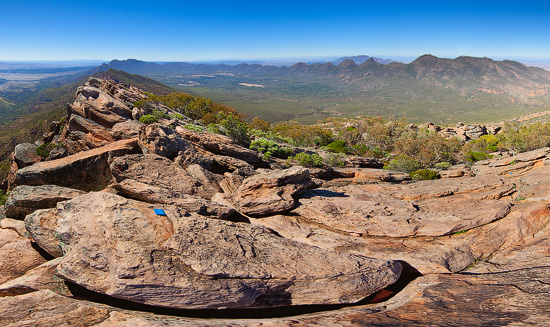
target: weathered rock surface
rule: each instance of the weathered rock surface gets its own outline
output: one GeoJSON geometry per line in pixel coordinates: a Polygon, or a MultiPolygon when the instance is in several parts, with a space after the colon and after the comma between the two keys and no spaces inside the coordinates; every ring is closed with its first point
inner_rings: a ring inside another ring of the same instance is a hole
{"type": "Polygon", "coordinates": [[[422,182],[399,186],[366,185],[362,186],[348,186],[339,188],[321,189],[307,191],[300,200],[300,205],[294,212],[305,218],[339,231],[363,235],[393,237],[442,236],[474,228],[505,217],[510,211],[511,205],[509,201],[496,200],[513,191],[513,185],[501,179],[474,178],[452,182],[445,180],[422,182]]]}
{"type": "Polygon", "coordinates": [[[132,120],[128,120],[123,122],[115,124],[112,128],[111,132],[115,140],[127,139],[138,138],[139,134],[139,131],[143,124],[137,121],[132,120]]]}
{"type": "Polygon", "coordinates": [[[111,165],[111,171],[114,178],[119,183],[126,179],[133,179],[149,185],[164,188],[180,194],[197,195],[206,199],[210,198],[219,191],[219,186],[210,184],[204,184],[198,179],[192,176],[184,169],[175,163],[168,159],[154,154],[145,154],[143,155],[137,154],[116,158],[111,165]]]}
{"type": "Polygon", "coordinates": [[[262,163],[260,156],[257,152],[235,144],[231,139],[223,135],[207,133],[201,133],[184,128],[178,125],[175,130],[188,141],[199,147],[212,153],[236,158],[247,162],[252,165],[256,166],[262,163]]]}
{"type": "Polygon", "coordinates": [[[36,153],[36,149],[39,147],[35,144],[27,143],[21,143],[23,144],[18,144],[15,148],[14,154],[14,158],[16,163],[19,168],[30,166],[44,159],[36,153]]]}
{"type": "Polygon", "coordinates": [[[70,296],[71,294],[64,282],[61,278],[57,277],[54,273],[57,266],[61,261],[59,258],[46,262],[39,266],[30,270],[20,277],[9,281],[0,285],[0,297],[19,295],[46,289],[51,290],[61,295],[70,296]]]}
{"type": "Polygon", "coordinates": [[[0,220],[0,228],[12,230],[18,233],[21,237],[28,238],[30,239],[30,235],[26,229],[24,221],[4,217],[4,218],[0,220]]]}
{"type": "Polygon", "coordinates": [[[108,184],[111,179],[109,166],[114,158],[122,155],[139,152],[136,139],[124,140],[111,143],[103,147],[78,153],[64,158],[49,161],[41,162],[29,167],[17,170],[14,183],[16,185],[45,185],[49,184],[73,188],[87,191],[92,190],[101,190],[108,184]]]}
{"type": "Polygon", "coordinates": [[[69,120],[67,127],[64,132],[60,137],[59,140],[64,146],[69,154],[74,154],[79,152],[101,147],[114,141],[114,139],[110,131],[101,125],[89,119],[84,118],[74,113],[69,120]]]}
{"type": "MultiPolygon", "coordinates": [[[[65,256],[55,272],[61,277],[96,292],[147,304],[177,308],[243,308],[306,304],[354,303],[396,281],[401,271],[401,264],[352,255],[342,255],[283,238],[264,228],[243,223],[234,223],[187,214],[175,206],[163,206],[166,216],[155,216],[152,205],[127,199],[105,192],[93,192],[66,202],[59,203],[57,209],[40,210],[29,216],[40,222],[44,216],[52,227],[44,232],[56,237],[65,256]]],[[[28,229],[35,238],[34,230],[28,229]]]]}
{"type": "Polygon", "coordinates": [[[532,169],[534,165],[543,165],[543,162],[547,157],[550,152],[550,148],[543,148],[541,149],[519,154],[515,156],[498,159],[485,160],[478,162],[472,167],[472,171],[477,175],[482,175],[489,174],[503,176],[509,178],[520,176],[532,169]]]}
{"type": "Polygon", "coordinates": [[[184,139],[185,138],[169,127],[156,123],[152,124],[144,125],[140,127],[138,142],[144,154],[154,154],[170,158],[175,158],[180,151],[184,151],[192,145],[184,139]]]}
{"type": "Polygon", "coordinates": [[[235,193],[233,201],[238,210],[246,214],[259,215],[270,214],[287,211],[296,207],[296,197],[313,185],[308,170],[300,167],[293,167],[282,171],[264,172],[244,180],[235,193]]]}
{"type": "Polygon", "coordinates": [[[74,113],[83,117],[90,119],[103,126],[109,128],[116,124],[132,118],[132,112],[130,107],[121,100],[114,97],[110,94],[99,88],[92,86],[89,81],[86,85],[79,87],[76,94],[76,98],[74,103],[68,107],[69,114],[74,113]]]}
{"type": "Polygon", "coordinates": [[[52,185],[48,185],[32,186],[22,185],[16,187],[10,192],[5,205],[5,213],[7,217],[20,219],[24,219],[25,216],[39,209],[53,208],[59,202],[74,198],[75,197],[86,193],[83,191],[52,185]]]}
{"type": "Polygon", "coordinates": [[[0,284],[19,277],[25,274],[29,270],[40,265],[46,261],[32,246],[30,240],[19,235],[16,231],[5,229],[0,229],[0,284]]]}
{"type": "Polygon", "coordinates": [[[235,211],[233,208],[217,204],[195,196],[178,193],[172,190],[166,188],[154,186],[136,181],[132,179],[126,179],[115,185],[116,190],[121,194],[130,198],[149,203],[172,204],[191,212],[206,216],[212,216],[221,219],[227,220],[235,211]]]}

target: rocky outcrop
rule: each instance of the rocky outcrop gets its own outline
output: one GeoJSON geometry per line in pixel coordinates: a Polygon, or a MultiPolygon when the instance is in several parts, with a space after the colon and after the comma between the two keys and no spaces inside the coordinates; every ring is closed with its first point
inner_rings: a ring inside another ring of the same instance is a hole
{"type": "Polygon", "coordinates": [[[262,163],[260,156],[257,152],[235,144],[231,139],[223,135],[207,133],[201,133],[177,126],[176,131],[188,141],[200,148],[215,154],[232,157],[245,161],[252,165],[257,166],[262,163]]]}
{"type": "Polygon", "coordinates": [[[116,124],[112,127],[111,131],[114,139],[116,140],[127,139],[138,138],[140,129],[144,125],[137,121],[131,120],[127,120],[116,124]]]}
{"type": "Polygon", "coordinates": [[[71,199],[77,196],[85,194],[85,192],[78,190],[52,185],[31,186],[23,185],[14,188],[10,193],[5,204],[5,213],[7,217],[20,219],[24,219],[25,216],[39,209],[52,208],[59,202],[71,199]]]}
{"type": "MultiPolygon", "coordinates": [[[[176,206],[162,206],[166,215],[155,215],[153,205],[126,199],[106,192],[98,192],[89,194],[58,204],[58,208],[34,212],[34,221],[48,220],[50,228],[42,232],[57,240],[64,257],[55,273],[62,278],[99,293],[147,304],[176,308],[244,308],[281,306],[285,305],[353,303],[396,281],[401,271],[399,263],[375,260],[353,255],[342,255],[282,238],[267,229],[247,224],[213,220],[186,213],[176,206]]],[[[28,229],[42,247],[41,237],[35,237],[36,229],[28,229]]]]}
{"type": "Polygon", "coordinates": [[[14,156],[15,161],[17,164],[18,168],[23,168],[34,164],[44,159],[38,155],[36,151],[39,145],[28,143],[23,143],[19,144],[15,147],[14,156]]]}
{"type": "Polygon", "coordinates": [[[0,297],[20,295],[41,290],[51,290],[63,295],[68,296],[72,295],[63,280],[54,274],[57,266],[61,261],[60,259],[53,259],[55,260],[48,261],[37,267],[30,270],[20,277],[9,281],[0,285],[0,297]]]}
{"type": "Polygon", "coordinates": [[[32,246],[30,240],[21,236],[16,232],[12,230],[0,229],[0,270],[3,274],[0,274],[0,284],[1,284],[24,275],[28,271],[42,264],[46,261],[32,246]]]}
{"type": "Polygon", "coordinates": [[[75,114],[69,119],[67,127],[64,131],[59,140],[63,144],[65,149],[67,149],[68,154],[74,154],[79,152],[101,147],[114,141],[114,139],[110,131],[101,125],[89,119],[87,119],[75,114]]]}
{"type": "Polygon", "coordinates": [[[144,154],[154,154],[170,158],[176,157],[180,151],[184,151],[192,145],[183,137],[170,128],[157,123],[154,124],[144,125],[140,128],[138,142],[144,154]]]}
{"type": "Polygon", "coordinates": [[[304,168],[294,167],[282,171],[268,172],[264,172],[244,180],[233,196],[233,202],[240,212],[253,215],[261,215],[277,213],[287,211],[294,208],[296,204],[296,197],[313,185],[308,170],[304,168]]]}
{"type": "Polygon", "coordinates": [[[137,154],[116,158],[111,165],[111,171],[115,180],[119,183],[126,179],[133,179],[152,186],[161,187],[182,195],[196,195],[207,199],[219,191],[219,186],[210,184],[203,184],[199,179],[192,176],[187,171],[168,159],[154,154],[137,154]]]}
{"type": "Polygon", "coordinates": [[[14,185],[55,185],[83,190],[86,191],[103,189],[111,180],[111,175],[109,167],[112,160],[116,157],[140,151],[136,139],[118,141],[93,150],[80,152],[64,158],[49,161],[41,162],[25,168],[19,169],[16,173],[14,185]]]}

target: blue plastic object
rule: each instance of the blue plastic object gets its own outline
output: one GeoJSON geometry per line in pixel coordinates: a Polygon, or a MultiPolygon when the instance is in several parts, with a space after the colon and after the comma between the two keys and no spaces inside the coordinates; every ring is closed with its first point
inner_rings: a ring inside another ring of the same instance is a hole
{"type": "Polygon", "coordinates": [[[166,214],[163,209],[154,209],[155,214],[161,216],[166,216],[166,214]]]}

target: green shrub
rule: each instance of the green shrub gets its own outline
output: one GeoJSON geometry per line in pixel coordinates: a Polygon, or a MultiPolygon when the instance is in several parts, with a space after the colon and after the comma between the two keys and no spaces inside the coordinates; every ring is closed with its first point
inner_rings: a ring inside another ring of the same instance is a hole
{"type": "Polygon", "coordinates": [[[332,167],[342,167],[345,165],[345,161],[346,157],[344,154],[340,153],[333,153],[329,154],[325,161],[326,161],[326,164],[332,167]]]}
{"type": "Polygon", "coordinates": [[[184,116],[182,114],[178,113],[172,113],[169,117],[172,119],[176,119],[183,120],[184,118],[184,116]]]}
{"type": "Polygon", "coordinates": [[[288,147],[283,147],[279,146],[276,142],[265,138],[260,138],[251,143],[250,149],[258,151],[264,155],[264,159],[268,160],[272,156],[274,156],[285,159],[292,153],[292,149],[288,147]]]}
{"type": "Polygon", "coordinates": [[[213,123],[211,123],[207,125],[206,130],[207,132],[215,134],[222,134],[220,128],[219,124],[213,123]]]}
{"type": "Polygon", "coordinates": [[[245,122],[241,121],[238,117],[231,115],[225,115],[223,112],[217,115],[220,119],[220,126],[223,127],[223,132],[236,143],[240,145],[245,147],[249,147],[250,145],[249,126],[245,122]]]}
{"type": "Polygon", "coordinates": [[[420,167],[420,163],[409,156],[404,154],[400,154],[397,156],[386,165],[385,164],[384,169],[391,170],[400,171],[410,173],[419,169],[420,167]]]}
{"type": "Polygon", "coordinates": [[[325,146],[333,142],[332,132],[328,129],[317,126],[307,125],[302,125],[296,122],[284,122],[274,127],[273,132],[278,133],[284,137],[292,138],[292,144],[296,145],[296,146],[313,147],[325,146]]]}
{"type": "Polygon", "coordinates": [[[466,155],[465,159],[468,164],[472,164],[478,161],[486,160],[489,159],[489,155],[487,153],[483,152],[469,151],[466,155]]]}
{"type": "Polygon", "coordinates": [[[5,205],[6,202],[9,195],[9,192],[3,191],[5,190],[0,190],[0,205],[5,205]]]}
{"type": "Polygon", "coordinates": [[[440,162],[435,164],[435,168],[437,168],[443,170],[447,170],[452,167],[452,164],[448,162],[440,162]]]}
{"type": "Polygon", "coordinates": [[[187,124],[183,127],[189,130],[195,131],[201,133],[204,131],[204,128],[200,126],[191,124],[187,124]]]}
{"type": "Polygon", "coordinates": [[[298,153],[293,157],[289,157],[286,162],[287,166],[291,166],[292,164],[296,163],[304,167],[312,168],[313,167],[319,167],[323,165],[323,160],[320,156],[316,154],[298,153]]]}
{"type": "Polygon", "coordinates": [[[439,179],[440,177],[439,173],[437,171],[428,169],[422,169],[411,172],[409,175],[414,180],[432,180],[439,179]]]}
{"type": "Polygon", "coordinates": [[[155,116],[151,115],[144,115],[138,120],[142,123],[147,124],[155,123],[158,122],[157,118],[155,116]]]}
{"type": "Polygon", "coordinates": [[[44,158],[47,158],[52,150],[57,147],[57,145],[52,143],[45,143],[36,148],[36,154],[44,158]]]}
{"type": "Polygon", "coordinates": [[[167,118],[167,116],[165,112],[158,110],[153,110],[151,114],[158,120],[160,119],[167,118]]]}
{"type": "Polygon", "coordinates": [[[349,148],[347,147],[346,146],[346,141],[341,140],[337,140],[331,143],[326,146],[327,151],[333,152],[336,153],[349,153],[351,152],[349,148]]]}
{"type": "Polygon", "coordinates": [[[274,133],[273,131],[269,131],[265,132],[261,130],[255,129],[250,129],[250,134],[259,138],[264,138],[275,141],[275,142],[291,144],[294,142],[291,138],[282,136],[278,133],[274,133]]]}

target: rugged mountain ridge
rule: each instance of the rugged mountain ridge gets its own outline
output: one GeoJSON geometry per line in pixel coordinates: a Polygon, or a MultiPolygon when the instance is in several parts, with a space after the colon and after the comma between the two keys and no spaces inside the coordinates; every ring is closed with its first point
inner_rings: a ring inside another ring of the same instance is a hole
{"type": "MultiPolygon", "coordinates": [[[[147,95],[135,87],[94,78],[77,90],[76,100],[69,107],[69,123],[52,139],[66,150],[50,152],[49,158],[14,163],[12,190],[5,208],[7,217],[1,220],[0,266],[3,273],[0,282],[0,323],[7,326],[25,323],[41,326],[71,324],[76,320],[83,326],[139,324],[187,326],[242,325],[248,326],[271,325],[446,325],[462,311],[465,325],[500,325],[544,324],[548,317],[550,263],[545,249],[550,245],[548,224],[550,217],[548,147],[512,157],[480,161],[471,168],[456,167],[442,180],[414,182],[405,174],[372,168],[284,168],[277,159],[264,160],[257,152],[239,146],[225,136],[187,129],[188,117],[165,119],[145,126],[138,119],[147,112],[132,105],[147,95]],[[244,319],[245,311],[222,310],[264,308],[259,319],[244,319]],[[191,318],[197,314],[202,317],[227,316],[219,319],[191,318]]],[[[170,108],[157,107],[169,116],[170,108]]]]}

